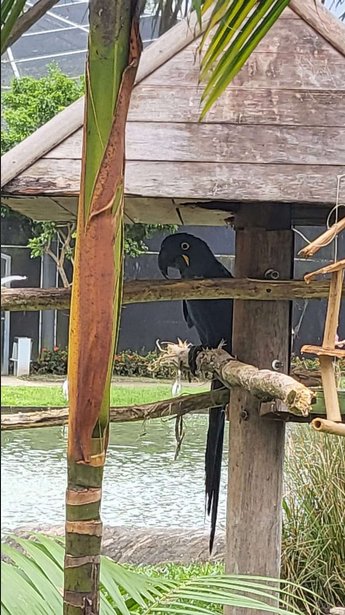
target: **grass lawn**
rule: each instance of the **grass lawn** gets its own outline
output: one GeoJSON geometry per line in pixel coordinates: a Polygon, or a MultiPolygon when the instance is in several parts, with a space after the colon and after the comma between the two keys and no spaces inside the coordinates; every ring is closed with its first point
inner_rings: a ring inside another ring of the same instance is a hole
{"type": "MultiPolygon", "coordinates": [[[[57,386],[48,387],[16,386],[15,387],[7,386],[2,387],[1,392],[1,402],[2,406],[66,406],[67,404],[62,393],[62,384],[61,387],[57,386]]],[[[112,386],[111,391],[111,406],[122,406],[148,403],[172,397],[171,389],[171,385],[164,384],[146,385],[141,387],[136,384],[135,386],[112,386]]],[[[208,388],[197,386],[194,388],[183,388],[183,393],[200,393],[208,388]]]]}

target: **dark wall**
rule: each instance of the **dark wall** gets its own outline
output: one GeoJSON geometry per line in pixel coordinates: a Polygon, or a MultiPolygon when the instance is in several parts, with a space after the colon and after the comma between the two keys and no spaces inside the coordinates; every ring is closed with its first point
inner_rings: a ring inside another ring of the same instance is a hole
{"type": "MultiPolygon", "coordinates": [[[[144,353],[155,348],[156,341],[174,340],[178,337],[194,342],[198,341],[195,332],[187,328],[182,313],[181,302],[156,302],[124,306],[120,325],[119,350],[131,349],[144,353]]],[[[228,227],[181,227],[180,231],[184,230],[205,239],[212,250],[222,261],[226,267],[232,271],[234,263],[235,239],[233,230],[228,227]]],[[[303,343],[320,344],[322,338],[327,302],[314,300],[308,303],[298,335],[294,343],[294,351],[298,353],[303,343]]],[[[162,279],[157,264],[157,255],[164,234],[158,233],[148,242],[149,251],[137,259],[127,258],[125,264],[125,276],[126,280],[145,279],[162,279]]],[[[30,286],[39,286],[40,268],[40,259],[30,259],[27,249],[11,247],[2,250],[13,255],[13,273],[26,274],[29,279],[24,284],[30,286]]],[[[38,329],[38,313],[11,313],[11,328],[12,340],[14,335],[26,335],[35,339],[35,348],[37,347],[38,329]]],[[[305,273],[327,264],[334,256],[334,242],[317,254],[315,258],[307,262],[296,258],[295,263],[295,279],[302,279],[305,273]]],[[[1,240],[5,244],[22,242],[26,246],[28,229],[20,227],[17,231],[12,221],[6,218],[1,240]]],[[[57,316],[57,346],[64,347],[68,343],[68,312],[61,311],[57,316]]],[[[299,301],[294,303],[293,318],[293,329],[298,325],[304,306],[304,301],[299,301]]],[[[324,227],[302,227],[298,229],[311,240],[323,231],[324,227]]],[[[338,258],[345,258],[345,232],[338,239],[338,258]]],[[[342,305],[339,335],[345,339],[345,306],[342,305]]],[[[305,245],[305,241],[295,233],[295,255],[305,245]]]]}
{"type": "MultiPolygon", "coordinates": [[[[19,275],[28,276],[26,280],[11,283],[11,288],[20,287],[40,287],[40,282],[41,258],[30,259],[30,250],[26,247],[28,240],[32,235],[30,224],[23,218],[19,218],[15,216],[8,216],[1,219],[1,252],[11,256],[11,275],[19,275]]],[[[15,336],[24,337],[29,337],[33,339],[33,347],[32,358],[36,358],[38,351],[39,323],[39,312],[12,312],[10,318],[10,357],[12,353],[13,340],[15,336]]]]}
{"type": "MultiPolygon", "coordinates": [[[[174,341],[177,337],[188,340],[193,343],[198,341],[196,333],[192,330],[188,329],[183,318],[181,302],[157,302],[148,304],[136,304],[125,306],[122,314],[119,346],[120,350],[128,349],[145,352],[154,348],[156,339],[174,341]]],[[[294,302],[293,311],[293,329],[297,328],[300,321],[299,331],[294,340],[293,349],[294,353],[298,354],[302,345],[308,343],[317,345],[321,344],[326,313],[327,301],[316,300],[308,302],[306,310],[304,300],[294,302]],[[304,313],[301,321],[303,309],[304,313]]],[[[229,270],[233,272],[235,247],[235,232],[229,227],[181,227],[180,231],[189,232],[205,240],[212,250],[229,270]]],[[[126,260],[125,273],[126,279],[161,279],[157,264],[157,256],[163,236],[157,233],[149,242],[150,252],[135,260],[131,259],[126,260]]],[[[307,244],[299,234],[295,233],[295,258],[294,278],[303,279],[304,274],[328,264],[334,257],[334,242],[315,255],[314,259],[307,261],[297,258],[298,251],[307,244]]],[[[302,232],[307,239],[312,240],[324,231],[326,227],[298,227],[298,231],[302,232]]],[[[345,306],[343,301],[340,317],[339,335],[341,339],[345,339],[345,306]]],[[[345,258],[345,232],[338,239],[338,258],[345,258]]]]}
{"type": "MultiPolygon", "coordinates": [[[[321,345],[326,314],[327,304],[327,300],[316,300],[308,302],[306,309],[298,335],[294,341],[294,352],[299,353],[301,348],[304,344],[321,345]]],[[[305,274],[329,264],[334,258],[335,243],[333,242],[321,250],[311,259],[307,261],[297,258],[295,260],[294,277],[301,280],[305,274]]],[[[298,229],[307,239],[312,240],[324,231],[326,227],[298,227],[298,229]]],[[[304,301],[294,301],[293,320],[293,327],[296,328],[301,317],[305,305],[304,301]]],[[[345,302],[342,300],[340,314],[338,334],[341,340],[345,338],[345,302]]],[[[345,233],[343,232],[338,237],[338,250],[337,259],[341,259],[345,258],[345,233]]],[[[295,233],[295,254],[307,244],[301,236],[295,233]]]]}

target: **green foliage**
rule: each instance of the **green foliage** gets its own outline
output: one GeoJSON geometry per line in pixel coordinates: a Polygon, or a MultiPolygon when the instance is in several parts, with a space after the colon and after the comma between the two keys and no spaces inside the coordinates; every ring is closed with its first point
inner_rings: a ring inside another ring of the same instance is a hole
{"type": "Polygon", "coordinates": [[[68,354],[67,349],[61,349],[57,346],[50,350],[43,348],[41,352],[40,356],[38,360],[32,363],[32,373],[47,374],[65,375],[67,372],[67,364],[68,354]]]}
{"type": "Polygon", "coordinates": [[[1,154],[5,153],[23,140],[65,108],[83,95],[85,86],[84,78],[76,79],[71,79],[62,73],[57,64],[53,63],[47,67],[47,76],[39,79],[28,77],[13,80],[9,91],[2,94],[2,114],[6,127],[1,130],[1,154]]]}
{"type": "Polygon", "coordinates": [[[4,53],[6,46],[7,41],[18,19],[24,8],[25,0],[2,0],[1,5],[1,55],[4,53]]]}
{"type": "MultiPolygon", "coordinates": [[[[208,574],[203,577],[197,569],[190,576],[181,575],[177,578],[166,574],[155,576],[128,569],[103,556],[101,560],[100,583],[101,615],[129,615],[133,613],[140,615],[167,615],[171,613],[177,615],[212,615],[216,612],[222,613],[221,607],[225,605],[267,612],[271,614],[290,615],[301,614],[301,611],[285,610],[283,601],[278,609],[264,602],[272,596],[272,592],[277,589],[277,582],[270,580],[273,590],[264,584],[261,578],[219,574],[208,574]]],[[[8,545],[2,545],[2,551],[12,563],[2,562],[2,585],[1,600],[2,612],[7,615],[55,615],[62,612],[62,601],[61,588],[63,584],[64,549],[62,541],[47,536],[34,534],[35,541],[14,538],[24,553],[8,545]]]]}
{"type": "Polygon", "coordinates": [[[114,362],[113,374],[117,376],[149,378],[173,379],[176,375],[176,370],[166,365],[160,365],[157,369],[154,365],[159,355],[155,352],[150,352],[143,356],[138,353],[127,350],[115,355],[114,362]]]}
{"type": "Polygon", "coordinates": [[[129,225],[125,224],[125,244],[124,246],[125,254],[133,258],[138,256],[149,249],[145,242],[146,239],[150,239],[157,231],[164,231],[172,233],[176,232],[178,230],[178,226],[174,225],[161,225],[137,224],[129,225]]]}
{"type": "MultiPolygon", "coordinates": [[[[116,355],[114,359],[114,367],[113,372],[114,376],[127,377],[154,378],[163,379],[172,379],[175,375],[175,369],[162,365],[157,369],[154,368],[154,364],[158,357],[157,352],[150,352],[144,356],[130,350],[126,350],[116,355]]],[[[32,373],[41,374],[51,374],[62,375],[67,373],[67,368],[68,352],[67,348],[61,349],[57,346],[52,350],[43,349],[39,358],[31,366],[32,373]]]]}
{"type": "Polygon", "coordinates": [[[288,438],[285,466],[285,484],[282,565],[282,577],[294,581],[318,594],[321,598],[310,598],[311,605],[305,606],[305,592],[299,587],[289,588],[293,596],[288,600],[291,608],[304,606],[306,613],[313,615],[317,607],[329,605],[338,606],[345,604],[345,542],[344,538],[345,516],[345,438],[316,432],[309,427],[295,425],[288,438]]]}

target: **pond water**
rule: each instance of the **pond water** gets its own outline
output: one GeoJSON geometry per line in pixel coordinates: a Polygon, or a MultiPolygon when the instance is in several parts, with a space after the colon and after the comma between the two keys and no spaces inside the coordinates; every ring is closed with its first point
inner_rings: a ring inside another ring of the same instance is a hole
{"type": "MultiPolygon", "coordinates": [[[[175,446],[174,421],[158,420],[146,423],[112,424],[104,480],[102,514],[103,521],[109,525],[121,525],[146,527],[153,526],[161,527],[208,528],[209,524],[204,519],[204,456],[207,427],[207,416],[194,415],[185,419],[186,434],[178,460],[174,462],[175,446]]],[[[66,485],[66,460],[67,428],[54,427],[30,430],[2,432],[1,437],[2,491],[2,535],[22,525],[56,524],[64,522],[64,501],[66,485]]],[[[219,515],[219,527],[223,526],[225,521],[226,475],[227,457],[225,453],[219,515]]]]}

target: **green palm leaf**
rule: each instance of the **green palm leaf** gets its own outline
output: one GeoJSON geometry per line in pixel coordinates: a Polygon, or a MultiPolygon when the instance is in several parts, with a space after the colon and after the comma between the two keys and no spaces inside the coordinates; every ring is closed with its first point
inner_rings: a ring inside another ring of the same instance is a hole
{"type": "Polygon", "coordinates": [[[4,0],[1,4],[1,55],[6,46],[7,40],[16,22],[23,10],[25,4],[25,0],[4,0]]]}
{"type": "MultiPolygon", "coordinates": [[[[205,81],[206,85],[202,100],[204,104],[201,115],[202,119],[208,111],[238,73],[250,55],[276,21],[288,4],[290,0],[218,0],[215,4],[200,44],[200,52],[202,52],[207,41],[208,47],[201,61],[201,70],[200,79],[205,81]]],[[[193,6],[197,13],[200,24],[202,16],[214,4],[209,0],[193,0],[193,6]]]]}
{"type": "MultiPolygon", "coordinates": [[[[230,606],[281,615],[300,615],[300,611],[286,610],[282,601],[279,607],[272,607],[267,601],[278,590],[279,580],[268,579],[238,575],[211,575],[180,580],[171,580],[164,577],[150,577],[146,574],[133,572],[105,557],[101,557],[101,615],[129,615],[133,613],[140,615],[169,615],[214,615],[214,606],[230,606]]],[[[64,549],[60,540],[46,536],[34,534],[35,541],[15,538],[25,553],[7,545],[2,546],[3,553],[12,560],[12,564],[2,562],[2,614],[7,615],[57,615],[62,612],[62,594],[64,549]]],[[[288,590],[280,594],[288,596],[288,590]]]]}

